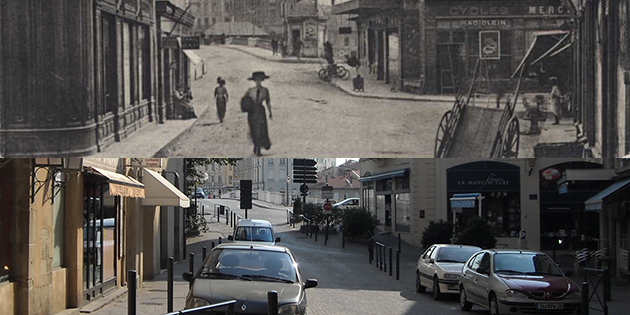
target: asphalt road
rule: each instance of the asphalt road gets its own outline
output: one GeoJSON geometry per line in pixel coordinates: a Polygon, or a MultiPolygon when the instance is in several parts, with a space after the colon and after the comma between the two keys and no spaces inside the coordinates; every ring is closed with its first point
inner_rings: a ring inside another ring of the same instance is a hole
{"type": "Polygon", "coordinates": [[[269,122],[269,132],[272,143],[271,150],[262,152],[266,156],[308,156],[433,157],[435,131],[442,114],[453,105],[445,103],[398,101],[353,97],[318,79],[317,74],[318,64],[296,64],[265,61],[241,52],[218,46],[202,46],[197,54],[206,61],[208,72],[203,78],[192,83],[193,103],[209,105],[193,127],[166,146],[158,155],[172,157],[242,157],[253,156],[253,146],[249,138],[246,114],[240,111],[240,98],[253,83],[247,79],[253,71],[264,71],[272,77],[262,84],[270,89],[273,117],[269,122]],[[225,120],[221,125],[217,116],[213,93],[218,75],[225,79],[230,96],[225,120]]]}

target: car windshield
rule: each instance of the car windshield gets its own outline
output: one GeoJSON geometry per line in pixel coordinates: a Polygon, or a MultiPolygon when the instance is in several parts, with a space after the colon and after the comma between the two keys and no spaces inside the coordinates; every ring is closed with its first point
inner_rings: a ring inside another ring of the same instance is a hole
{"type": "Polygon", "coordinates": [[[494,272],[500,274],[500,273],[509,274],[541,275],[547,275],[562,276],[563,274],[551,258],[546,255],[531,253],[497,253],[494,257],[494,272]]]}
{"type": "Polygon", "coordinates": [[[246,227],[241,226],[236,229],[234,240],[239,241],[246,241],[267,242],[273,242],[272,228],[266,227],[258,227],[244,226],[246,227]]]}
{"type": "Polygon", "coordinates": [[[198,278],[215,279],[238,279],[252,281],[268,281],[293,283],[297,281],[297,273],[296,268],[290,255],[285,252],[245,249],[218,249],[211,252],[210,256],[199,271],[198,278]]]}
{"type": "Polygon", "coordinates": [[[459,247],[442,247],[440,250],[436,259],[436,262],[444,262],[461,263],[465,263],[472,255],[480,250],[479,248],[459,247]]]}

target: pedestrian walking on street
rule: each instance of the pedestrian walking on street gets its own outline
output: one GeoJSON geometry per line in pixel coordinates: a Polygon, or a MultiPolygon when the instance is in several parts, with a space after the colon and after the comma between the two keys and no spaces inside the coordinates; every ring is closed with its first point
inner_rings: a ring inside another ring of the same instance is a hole
{"type": "Polygon", "coordinates": [[[275,39],[273,39],[271,40],[272,52],[274,56],[277,55],[278,47],[278,41],[275,39]]]}
{"type": "Polygon", "coordinates": [[[256,71],[248,80],[253,80],[257,86],[248,89],[241,101],[241,110],[248,113],[248,122],[250,130],[250,135],[253,141],[254,147],[254,153],[258,156],[262,156],[261,149],[263,148],[269,151],[271,144],[268,134],[268,128],[265,108],[262,103],[265,102],[269,113],[269,119],[272,119],[272,115],[270,98],[270,94],[267,88],[262,86],[262,81],[269,78],[263,71],[256,71]]]}
{"type": "Polygon", "coordinates": [[[226,107],[229,97],[228,92],[225,86],[226,81],[220,77],[218,77],[217,80],[218,85],[215,89],[214,93],[216,104],[219,119],[222,124],[226,111],[226,107]]]}
{"type": "Polygon", "coordinates": [[[561,106],[560,101],[562,97],[561,91],[558,86],[558,81],[557,77],[552,77],[548,80],[551,83],[552,87],[550,94],[550,99],[551,111],[553,115],[554,119],[553,125],[558,125],[561,113],[561,106]]]}

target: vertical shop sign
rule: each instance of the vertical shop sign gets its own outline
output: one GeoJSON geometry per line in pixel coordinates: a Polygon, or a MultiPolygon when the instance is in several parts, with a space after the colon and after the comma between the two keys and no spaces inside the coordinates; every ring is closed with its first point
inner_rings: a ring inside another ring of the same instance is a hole
{"type": "Polygon", "coordinates": [[[479,31],[479,47],[480,51],[479,53],[480,59],[500,59],[500,31],[479,31]]]}

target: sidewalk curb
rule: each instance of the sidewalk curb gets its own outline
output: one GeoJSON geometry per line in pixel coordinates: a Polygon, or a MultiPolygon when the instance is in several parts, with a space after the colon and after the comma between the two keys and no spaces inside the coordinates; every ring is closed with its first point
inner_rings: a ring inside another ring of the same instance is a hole
{"type": "Polygon", "coordinates": [[[368,98],[388,100],[405,101],[415,101],[420,102],[427,101],[434,102],[455,103],[455,97],[442,97],[438,98],[426,97],[419,97],[419,98],[400,96],[397,97],[393,96],[385,96],[377,95],[363,94],[347,90],[339,84],[335,82],[330,82],[330,84],[349,95],[356,97],[368,98]]]}
{"type": "Polygon", "coordinates": [[[191,131],[193,127],[194,127],[199,123],[200,119],[208,110],[208,108],[201,113],[199,115],[192,123],[191,125],[184,129],[169,141],[165,145],[152,155],[152,157],[167,157],[170,155],[166,153],[168,152],[163,152],[164,150],[174,144],[180,137],[186,133],[191,131]]]}
{"type": "Polygon", "coordinates": [[[82,314],[85,313],[92,313],[97,311],[101,309],[111,303],[126,295],[128,290],[127,287],[122,287],[115,290],[108,295],[85,306],[78,311],[82,314]]]}
{"type": "Polygon", "coordinates": [[[223,45],[225,46],[221,46],[221,47],[239,51],[258,58],[261,59],[272,62],[284,63],[305,64],[318,64],[320,60],[312,60],[308,58],[302,59],[303,60],[291,59],[275,59],[262,56],[246,50],[245,49],[241,49],[238,45],[229,45],[231,46],[223,45]]]}

